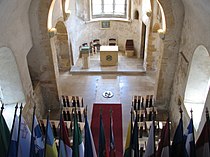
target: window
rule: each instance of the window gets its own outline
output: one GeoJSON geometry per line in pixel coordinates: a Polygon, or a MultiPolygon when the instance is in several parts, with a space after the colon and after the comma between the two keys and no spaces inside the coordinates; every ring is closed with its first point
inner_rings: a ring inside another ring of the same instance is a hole
{"type": "Polygon", "coordinates": [[[91,0],[91,5],[92,11],[91,9],[92,15],[92,19],[99,18],[126,18],[127,16],[127,0],[91,0]]]}

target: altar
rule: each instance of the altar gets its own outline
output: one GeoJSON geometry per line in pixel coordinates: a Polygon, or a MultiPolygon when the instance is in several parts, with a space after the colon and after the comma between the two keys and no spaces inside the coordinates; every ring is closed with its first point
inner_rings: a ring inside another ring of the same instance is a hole
{"type": "Polygon", "coordinates": [[[100,64],[106,66],[113,65],[117,65],[118,61],[118,46],[100,46],[100,64]]]}

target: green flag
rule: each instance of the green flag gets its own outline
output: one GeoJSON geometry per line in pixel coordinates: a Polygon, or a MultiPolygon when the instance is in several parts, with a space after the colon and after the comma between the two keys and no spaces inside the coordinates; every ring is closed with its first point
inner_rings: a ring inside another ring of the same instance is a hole
{"type": "Polygon", "coordinates": [[[0,114],[0,153],[2,157],[6,157],[7,156],[7,152],[10,140],[10,132],[4,118],[2,114],[0,114]]]}
{"type": "Polygon", "coordinates": [[[75,112],[74,117],[74,125],[73,140],[73,157],[84,157],[84,142],[83,144],[81,133],[78,125],[77,116],[75,112]]]}
{"type": "Polygon", "coordinates": [[[102,114],[100,114],[100,123],[99,138],[99,142],[98,153],[98,157],[107,157],[108,155],[106,145],[106,140],[105,136],[103,123],[102,118],[102,114]]]}

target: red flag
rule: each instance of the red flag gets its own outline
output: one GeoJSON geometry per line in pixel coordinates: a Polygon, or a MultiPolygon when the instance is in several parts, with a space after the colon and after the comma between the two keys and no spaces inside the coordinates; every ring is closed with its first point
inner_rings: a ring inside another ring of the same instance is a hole
{"type": "Polygon", "coordinates": [[[196,155],[200,157],[207,157],[207,156],[209,157],[210,155],[209,143],[210,141],[210,126],[209,122],[210,124],[209,120],[207,120],[199,137],[196,143],[196,155]]]}
{"type": "Polygon", "coordinates": [[[60,121],[61,122],[60,127],[60,134],[59,149],[59,156],[61,157],[65,157],[72,156],[72,150],[70,146],[70,141],[69,141],[67,129],[63,119],[62,117],[60,121]]]}
{"type": "Polygon", "coordinates": [[[156,157],[169,157],[170,140],[169,133],[170,132],[169,127],[169,121],[167,118],[167,121],[163,129],[162,130],[161,135],[161,139],[158,145],[158,150],[156,155],[158,156],[156,157]]]}

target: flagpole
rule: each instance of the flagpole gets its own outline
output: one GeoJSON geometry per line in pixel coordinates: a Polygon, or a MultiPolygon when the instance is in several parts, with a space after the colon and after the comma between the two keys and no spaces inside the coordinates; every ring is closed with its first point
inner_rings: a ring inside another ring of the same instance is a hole
{"type": "Polygon", "coordinates": [[[46,127],[45,138],[45,146],[44,157],[46,157],[46,148],[47,142],[47,138],[48,134],[47,136],[48,132],[48,126],[50,113],[50,109],[48,110],[47,121],[46,127]]]}
{"type": "MultiPolygon", "coordinates": [[[[64,132],[62,131],[63,128],[62,128],[62,108],[63,108],[62,103],[60,103],[60,133],[59,133],[59,149],[58,149],[58,157],[60,157],[61,136],[62,136],[62,132],[64,132]]],[[[60,101],[61,102],[61,101],[60,101]]]]}
{"type": "Polygon", "coordinates": [[[34,128],[34,124],[35,114],[36,106],[34,103],[33,112],[32,125],[31,133],[31,137],[30,150],[30,157],[33,157],[34,151],[32,151],[33,141],[34,143],[33,136],[34,128]]]}
{"type": "MultiPolygon", "coordinates": [[[[132,143],[132,138],[133,124],[133,105],[131,108],[131,113],[130,111],[131,115],[131,126],[130,139],[130,147],[132,143]]],[[[132,148],[130,148],[129,153],[130,151],[130,156],[132,156],[132,148]]]]}
{"type": "Polygon", "coordinates": [[[192,108],[190,112],[191,112],[192,125],[192,129],[193,139],[194,143],[193,144],[194,149],[192,150],[194,150],[193,154],[194,152],[194,157],[196,157],[195,143],[195,137],[194,130],[193,117],[193,111],[192,108]]]}
{"type": "Polygon", "coordinates": [[[171,156],[171,147],[170,134],[170,115],[168,111],[168,119],[167,124],[168,122],[167,126],[168,124],[168,141],[169,139],[168,143],[169,141],[169,157],[171,156]]]}
{"type": "Polygon", "coordinates": [[[18,102],[15,107],[15,111],[12,125],[10,137],[9,147],[8,148],[7,157],[9,157],[9,155],[11,144],[12,137],[14,128],[16,115],[18,107],[18,102]]]}
{"type": "Polygon", "coordinates": [[[181,128],[182,142],[182,151],[184,154],[184,144],[183,131],[183,122],[182,118],[183,114],[182,116],[183,111],[180,105],[180,109],[179,113],[180,111],[180,116],[182,123],[181,128]]]}
{"type": "Polygon", "coordinates": [[[1,110],[1,116],[3,114],[4,106],[4,104],[0,98],[1,105],[2,103],[1,110]]]}
{"type": "Polygon", "coordinates": [[[18,133],[17,144],[17,148],[16,157],[18,157],[18,153],[19,149],[18,150],[19,146],[20,134],[21,122],[22,117],[21,119],[22,113],[22,111],[23,107],[21,102],[20,111],[19,120],[18,133]]]}
{"type": "Polygon", "coordinates": [[[86,122],[87,118],[87,104],[84,110],[85,126],[84,130],[85,128],[85,137],[84,135],[85,139],[85,143],[84,144],[85,148],[84,153],[84,157],[88,157],[88,154],[86,149],[87,147],[87,141],[86,143],[87,139],[86,134],[87,130],[87,126],[86,122]]]}
{"type": "Polygon", "coordinates": [[[154,144],[153,142],[154,146],[154,157],[156,156],[156,150],[155,137],[155,115],[156,113],[154,109],[154,105],[153,107],[153,125],[154,129],[153,132],[154,130],[153,134],[154,138],[153,136],[154,140],[154,144]]]}

